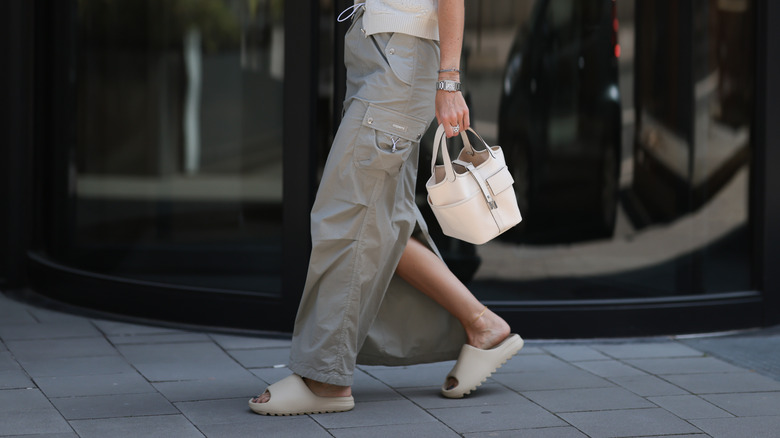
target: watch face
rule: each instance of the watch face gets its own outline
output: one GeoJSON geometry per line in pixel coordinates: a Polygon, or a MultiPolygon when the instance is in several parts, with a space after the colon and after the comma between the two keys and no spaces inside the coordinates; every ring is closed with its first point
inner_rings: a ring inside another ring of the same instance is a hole
{"type": "Polygon", "coordinates": [[[460,83],[453,81],[439,81],[437,84],[437,89],[448,91],[459,91],[460,89],[460,83]]]}

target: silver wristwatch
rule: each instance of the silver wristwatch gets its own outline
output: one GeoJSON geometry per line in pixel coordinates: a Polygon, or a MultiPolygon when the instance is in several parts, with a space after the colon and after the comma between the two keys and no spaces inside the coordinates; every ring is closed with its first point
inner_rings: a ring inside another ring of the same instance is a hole
{"type": "Polygon", "coordinates": [[[439,90],[443,90],[451,92],[460,91],[461,89],[461,83],[456,81],[450,80],[443,80],[437,82],[436,89],[439,90]]]}

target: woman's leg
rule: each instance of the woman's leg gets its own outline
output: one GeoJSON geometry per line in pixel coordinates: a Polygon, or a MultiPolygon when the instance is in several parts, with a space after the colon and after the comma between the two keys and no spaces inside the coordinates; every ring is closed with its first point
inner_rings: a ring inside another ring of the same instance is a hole
{"type": "MultiPolygon", "coordinates": [[[[396,270],[398,275],[413,286],[437,302],[458,319],[466,331],[468,343],[476,348],[487,349],[499,343],[509,335],[510,327],[504,320],[481,304],[468,289],[449,269],[443,261],[424,245],[412,237],[406,246],[396,270]]],[[[351,396],[351,387],[331,385],[305,379],[306,383],[315,394],[322,396],[351,396]]],[[[271,398],[267,391],[265,393],[253,400],[257,403],[266,402],[271,398]]],[[[457,380],[448,381],[448,388],[457,385],[457,380]]]]}
{"type": "Polygon", "coordinates": [[[396,270],[398,275],[413,286],[437,302],[459,320],[466,331],[468,342],[472,346],[483,349],[491,348],[506,338],[510,332],[510,327],[504,320],[481,304],[468,289],[449,269],[441,259],[424,245],[412,237],[406,247],[396,270]]]}

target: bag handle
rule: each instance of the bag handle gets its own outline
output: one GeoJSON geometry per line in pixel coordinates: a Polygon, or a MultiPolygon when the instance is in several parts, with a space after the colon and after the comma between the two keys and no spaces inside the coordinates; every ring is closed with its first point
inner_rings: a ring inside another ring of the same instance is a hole
{"type": "Polygon", "coordinates": [[[455,176],[447,146],[444,126],[440,123],[435,134],[433,145],[431,167],[431,175],[434,175],[436,162],[439,149],[443,150],[442,151],[443,164],[445,169],[445,175],[447,180],[451,181],[455,181],[455,176]]]}
{"type": "MultiPolygon", "coordinates": [[[[451,181],[455,181],[455,174],[449,154],[447,146],[447,139],[444,126],[440,124],[437,129],[434,139],[433,146],[431,166],[431,174],[434,174],[439,148],[441,150],[446,179],[451,181]]],[[[497,159],[492,149],[476,131],[469,127],[467,131],[472,133],[477,138],[484,148],[490,155],[493,159],[497,159]]],[[[460,133],[464,144],[464,148],[470,156],[475,154],[475,150],[469,139],[466,131],[460,133]]]]}
{"type": "Polygon", "coordinates": [[[470,141],[468,136],[468,132],[470,132],[478,139],[482,146],[484,150],[487,150],[491,157],[495,159],[496,158],[492,149],[478,133],[470,127],[467,130],[460,133],[462,140],[464,144],[464,150],[467,150],[468,155],[474,155],[475,150],[470,141]]]}

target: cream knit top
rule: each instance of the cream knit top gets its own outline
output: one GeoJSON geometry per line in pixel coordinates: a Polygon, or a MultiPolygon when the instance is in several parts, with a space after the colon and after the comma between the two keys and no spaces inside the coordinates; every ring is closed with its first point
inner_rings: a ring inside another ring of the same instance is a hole
{"type": "Polygon", "coordinates": [[[438,0],[365,0],[365,11],[363,17],[363,25],[367,35],[385,32],[397,32],[433,40],[439,40],[438,27],[438,0]]]}

